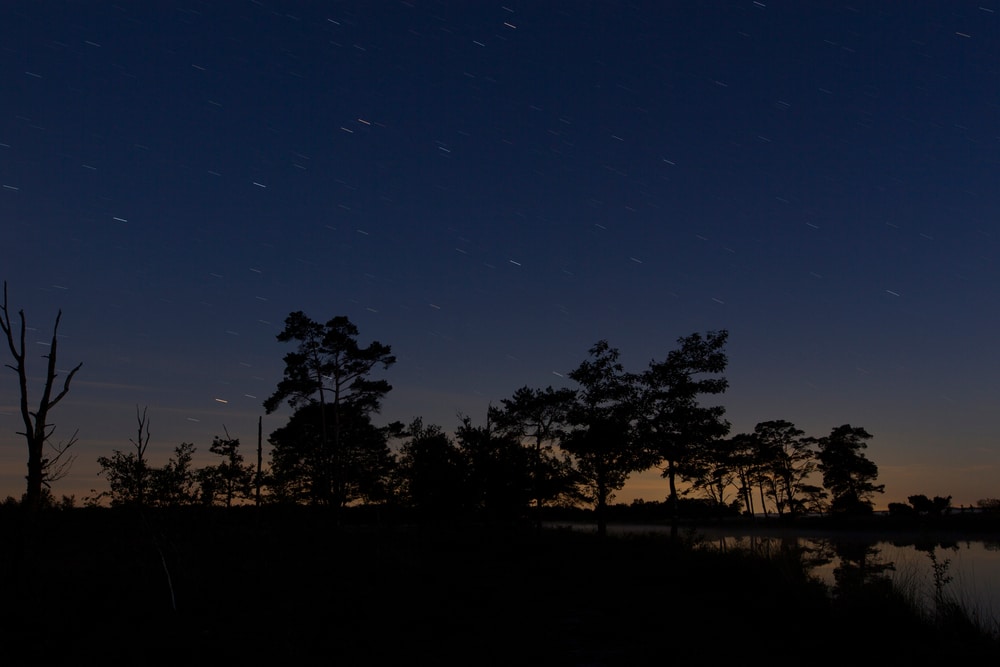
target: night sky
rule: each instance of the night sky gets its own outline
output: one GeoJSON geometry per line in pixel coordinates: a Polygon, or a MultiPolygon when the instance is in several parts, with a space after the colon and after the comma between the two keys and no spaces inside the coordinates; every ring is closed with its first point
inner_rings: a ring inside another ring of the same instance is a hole
{"type": "MultiPolygon", "coordinates": [[[[180,441],[194,442],[204,463],[213,437],[227,430],[252,452],[261,415],[265,435],[286,423],[288,409],[265,416],[261,404],[281,379],[287,346],[274,339],[289,312],[300,310],[319,322],[345,314],[360,328],[359,342],[388,343],[399,362],[383,375],[393,386],[376,424],[422,417],[451,431],[465,414],[483,424],[486,410],[521,387],[574,386],[566,376],[601,338],[619,349],[627,369],[639,372],[690,333],[728,329],[729,391],[720,397],[735,434],[766,420],[785,418],[817,438],[846,422],[873,433],[867,451],[887,488],[876,508],[914,494],[951,495],[956,506],[1000,495],[998,306],[1000,302],[1000,4],[997,0],[877,2],[520,2],[4,1],[0,5],[0,278],[8,282],[10,307],[27,311],[31,371],[40,377],[56,311],[63,310],[58,361],[63,373],[83,361],[69,393],[51,414],[57,442],[80,430],[72,474],[54,487],[57,496],[107,488],[95,460],[136,438],[136,408],[148,405],[153,462],[162,463],[180,441]]],[[[0,374],[0,497],[23,493],[26,455],[12,370],[0,374]]],[[[635,477],[616,499],[663,499],[667,486],[656,471],[635,477]]]]}

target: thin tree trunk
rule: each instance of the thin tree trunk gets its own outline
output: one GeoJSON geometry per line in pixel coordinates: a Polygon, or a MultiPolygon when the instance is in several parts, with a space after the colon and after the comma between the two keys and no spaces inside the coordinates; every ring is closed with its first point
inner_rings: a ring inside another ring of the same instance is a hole
{"type": "Polygon", "coordinates": [[[769,510],[766,501],[763,482],[758,482],[758,486],[759,494],[761,499],[763,512],[765,517],[765,519],[769,518],[769,510]]]}
{"type": "Polygon", "coordinates": [[[29,456],[27,464],[27,487],[24,502],[29,510],[36,510],[41,506],[44,475],[43,452],[42,445],[45,440],[39,441],[35,433],[28,440],[28,446],[29,456]]]}
{"type": "Polygon", "coordinates": [[[667,461],[667,473],[669,492],[668,501],[670,516],[670,534],[671,540],[676,540],[679,530],[679,501],[676,488],[676,483],[674,467],[672,461],[667,461]]]}
{"type": "Polygon", "coordinates": [[[535,454],[533,482],[533,490],[535,497],[535,528],[536,532],[540,532],[542,523],[541,517],[542,503],[540,492],[541,458],[541,435],[536,432],[535,454]]]}
{"type": "Polygon", "coordinates": [[[606,514],[608,490],[604,478],[603,474],[599,474],[597,481],[597,494],[595,506],[595,510],[597,525],[597,533],[599,537],[604,538],[607,533],[607,523],[606,514]]]}
{"type": "Polygon", "coordinates": [[[255,482],[255,505],[258,509],[261,505],[262,468],[262,417],[259,416],[258,420],[257,443],[257,464],[255,482]]]}

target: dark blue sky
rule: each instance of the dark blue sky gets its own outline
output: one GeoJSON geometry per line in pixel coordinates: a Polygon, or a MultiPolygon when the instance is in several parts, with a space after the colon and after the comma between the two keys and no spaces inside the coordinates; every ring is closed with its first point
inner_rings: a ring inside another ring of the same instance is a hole
{"type": "MultiPolygon", "coordinates": [[[[729,329],[730,389],[722,398],[735,434],[768,419],[788,419],[816,437],[846,422],[872,432],[868,453],[887,488],[880,505],[915,493],[953,495],[956,505],[1000,495],[1000,446],[997,442],[1000,132],[1000,7],[995,0],[964,2],[374,2],[10,2],[0,5],[0,224],[11,307],[25,308],[34,343],[50,336],[55,312],[62,308],[60,367],[84,363],[70,393],[52,414],[58,441],[79,428],[76,465],[55,491],[79,496],[104,485],[94,460],[135,436],[135,406],[149,406],[154,459],[189,440],[203,451],[223,429],[252,446],[262,402],[280,381],[286,347],[274,340],[288,312],[301,309],[318,321],[345,314],[361,328],[360,340],[390,344],[399,361],[385,376],[394,386],[379,420],[422,418],[450,429],[521,387],[562,386],[596,340],[607,339],[635,372],[695,331],[729,329]]],[[[0,495],[21,493],[26,455],[20,436],[15,377],[8,371],[0,395],[0,495]]],[[[618,499],[664,497],[667,491],[654,472],[636,478],[618,499]]],[[[283,424],[288,411],[264,417],[265,434],[283,424]]]]}

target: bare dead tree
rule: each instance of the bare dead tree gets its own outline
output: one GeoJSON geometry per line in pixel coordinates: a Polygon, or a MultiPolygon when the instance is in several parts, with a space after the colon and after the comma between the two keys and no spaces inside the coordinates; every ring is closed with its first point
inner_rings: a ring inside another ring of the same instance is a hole
{"type": "Polygon", "coordinates": [[[24,427],[18,434],[25,437],[28,449],[27,476],[27,486],[24,502],[29,509],[34,510],[40,507],[46,483],[65,475],[72,460],[65,454],[76,441],[76,435],[64,444],[54,447],[56,453],[54,458],[45,458],[45,447],[55,428],[47,422],[49,411],[62,400],[69,390],[72,379],[82,366],[82,362],[72,369],[65,378],[61,389],[54,394],[54,384],[58,376],[56,364],[57,356],[58,329],[61,317],[61,309],[57,314],[48,353],[42,357],[47,359],[47,368],[42,393],[37,410],[32,411],[29,405],[28,374],[26,363],[26,321],[23,309],[18,311],[20,325],[16,338],[8,304],[7,284],[5,280],[3,294],[3,303],[0,307],[0,329],[5,335],[14,363],[5,365],[17,374],[19,383],[20,411],[24,427]]]}
{"type": "Polygon", "coordinates": [[[145,455],[150,438],[149,427],[147,416],[148,406],[144,406],[141,415],[137,404],[136,409],[136,415],[138,426],[137,439],[130,441],[136,450],[135,485],[136,502],[141,507],[146,501],[146,493],[148,482],[148,467],[145,455]]]}

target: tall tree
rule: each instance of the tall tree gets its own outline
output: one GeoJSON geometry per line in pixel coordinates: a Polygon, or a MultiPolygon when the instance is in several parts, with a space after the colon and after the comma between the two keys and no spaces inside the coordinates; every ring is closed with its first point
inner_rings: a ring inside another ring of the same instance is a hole
{"type": "Polygon", "coordinates": [[[567,420],[571,428],[562,440],[562,448],[573,456],[581,480],[583,493],[593,504],[597,521],[598,535],[605,536],[607,528],[607,507],[615,492],[623,487],[630,474],[646,467],[648,463],[637,443],[634,430],[636,386],[635,376],[627,372],[619,360],[620,352],[601,339],[589,351],[589,358],[568,374],[579,386],[574,403],[570,409],[567,420]]]}
{"type": "Polygon", "coordinates": [[[829,436],[820,439],[818,445],[818,468],[822,475],[824,487],[830,492],[831,500],[830,509],[834,512],[850,514],[869,513],[873,510],[873,494],[884,492],[884,485],[874,484],[878,476],[878,466],[866,457],[864,451],[867,447],[866,441],[874,437],[863,428],[845,424],[833,429],[829,436]]]}
{"type": "Polygon", "coordinates": [[[47,354],[42,355],[47,361],[45,378],[37,409],[31,410],[29,397],[28,372],[26,361],[26,319],[23,309],[18,311],[20,326],[16,337],[8,305],[7,284],[5,280],[4,285],[3,303],[0,307],[0,329],[5,335],[14,363],[5,365],[17,374],[20,400],[19,404],[24,430],[17,433],[25,437],[28,451],[27,474],[27,484],[24,503],[31,510],[37,510],[40,506],[44,495],[43,490],[49,481],[65,472],[60,466],[69,449],[75,442],[75,436],[62,445],[54,445],[49,442],[55,427],[47,421],[49,413],[68,393],[72,379],[82,366],[82,362],[69,371],[65,378],[61,390],[54,387],[57,377],[57,358],[58,330],[62,312],[58,310],[47,354]],[[54,455],[48,459],[45,454],[46,443],[53,447],[54,455]]]}
{"type": "Polygon", "coordinates": [[[710,470],[706,454],[710,453],[709,444],[729,433],[729,424],[723,417],[725,410],[723,406],[702,406],[699,401],[702,395],[722,394],[728,387],[728,381],[721,375],[727,367],[727,356],[724,349],[729,333],[724,330],[702,335],[697,333],[678,339],[679,347],[669,352],[664,360],[651,362],[639,379],[641,414],[639,427],[644,446],[651,460],[662,467],[662,476],[668,480],[668,501],[671,517],[671,534],[676,537],[678,526],[678,501],[677,480],[695,482],[710,470]]]}
{"type": "Polygon", "coordinates": [[[356,414],[371,414],[379,411],[382,399],[392,388],[386,380],[373,380],[368,376],[379,366],[387,370],[396,360],[388,346],[375,341],[363,348],[357,343],[358,329],[346,316],[334,317],[324,324],[313,321],[300,310],[286,317],[284,330],[276,336],[279,342],[297,342],[298,348],[284,356],[285,372],[276,390],[263,404],[269,415],[285,401],[293,408],[316,402],[321,406],[318,412],[323,467],[317,471],[323,482],[316,487],[324,494],[323,502],[340,508],[345,502],[347,497],[345,485],[342,445],[344,411],[350,409],[356,414]],[[328,417],[332,417],[332,429],[328,423],[328,417]],[[327,404],[332,408],[328,415],[327,404]]]}
{"type": "Polygon", "coordinates": [[[499,431],[521,442],[526,442],[532,453],[532,494],[534,502],[536,527],[540,526],[540,515],[543,504],[570,492],[569,486],[571,482],[570,463],[555,454],[555,447],[565,434],[569,412],[575,398],[575,392],[569,388],[555,389],[550,386],[543,390],[533,389],[526,386],[520,388],[509,398],[502,399],[500,407],[490,406],[490,420],[499,431]]]}
{"type": "Polygon", "coordinates": [[[772,499],[779,517],[786,512],[794,516],[808,508],[808,499],[814,496],[817,489],[807,481],[817,469],[817,461],[813,448],[816,439],[806,437],[803,431],[787,420],[772,420],[758,423],[755,427],[753,436],[760,456],[760,477],[767,494],[772,499]]]}
{"type": "Polygon", "coordinates": [[[734,481],[737,485],[742,510],[748,517],[753,517],[755,513],[755,505],[753,497],[753,491],[759,466],[757,454],[758,441],[749,433],[737,433],[726,440],[726,455],[734,475],[734,481]]]}

